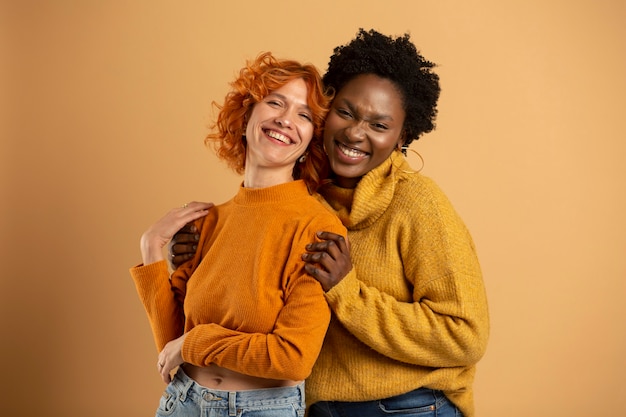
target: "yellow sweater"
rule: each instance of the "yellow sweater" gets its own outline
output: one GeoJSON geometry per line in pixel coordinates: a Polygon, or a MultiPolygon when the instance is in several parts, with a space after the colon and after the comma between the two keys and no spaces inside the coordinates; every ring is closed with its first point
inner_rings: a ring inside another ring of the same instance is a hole
{"type": "Polygon", "coordinates": [[[303,180],[261,189],[240,188],[238,194],[229,202],[212,208],[207,216],[197,221],[201,236],[196,256],[175,271],[170,279],[166,261],[131,268],[131,274],[148,315],[158,351],[171,340],[188,332],[182,350],[183,361],[199,366],[213,364],[252,376],[276,379],[302,380],[308,376],[317,357],[330,319],[330,311],[319,283],[305,273],[301,256],[305,252],[305,245],[315,240],[315,232],[328,229],[345,236],[346,230],[335,216],[313,196],[309,195],[303,180]]]}
{"type": "Polygon", "coordinates": [[[464,224],[440,189],[429,179],[417,173],[408,173],[411,169],[399,152],[395,152],[390,158],[363,178],[355,190],[342,189],[332,185],[324,187],[321,193],[338,214],[348,231],[354,268],[341,282],[326,294],[333,314],[323,348],[306,385],[306,397],[309,404],[319,401],[367,401],[398,395],[423,386],[441,391],[468,417],[474,416],[472,386],[476,364],[485,352],[489,330],[487,302],[480,268],[473,242],[464,224]]]}

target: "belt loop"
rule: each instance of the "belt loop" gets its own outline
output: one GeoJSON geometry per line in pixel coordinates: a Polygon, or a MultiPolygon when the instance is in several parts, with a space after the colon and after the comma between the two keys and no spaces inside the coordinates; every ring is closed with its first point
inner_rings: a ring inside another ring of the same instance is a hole
{"type": "Polygon", "coordinates": [[[300,395],[302,403],[304,403],[306,402],[304,386],[304,383],[300,383],[299,385],[298,383],[298,388],[300,395]]]}
{"type": "Polygon", "coordinates": [[[236,392],[230,392],[228,393],[229,411],[229,416],[235,416],[237,415],[236,410],[236,392]]]}
{"type": "Polygon", "coordinates": [[[182,403],[185,401],[188,393],[195,381],[189,377],[180,369],[175,376],[173,380],[173,384],[177,386],[180,391],[179,399],[182,403]]]}

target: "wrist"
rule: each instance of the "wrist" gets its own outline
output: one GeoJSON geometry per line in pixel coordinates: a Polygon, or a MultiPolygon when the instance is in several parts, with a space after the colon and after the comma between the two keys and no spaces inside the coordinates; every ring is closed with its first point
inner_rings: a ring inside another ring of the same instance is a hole
{"type": "Polygon", "coordinates": [[[160,261],[164,259],[162,247],[155,240],[151,239],[148,234],[144,234],[141,238],[140,243],[140,248],[142,256],[143,264],[145,265],[153,263],[160,261]]]}

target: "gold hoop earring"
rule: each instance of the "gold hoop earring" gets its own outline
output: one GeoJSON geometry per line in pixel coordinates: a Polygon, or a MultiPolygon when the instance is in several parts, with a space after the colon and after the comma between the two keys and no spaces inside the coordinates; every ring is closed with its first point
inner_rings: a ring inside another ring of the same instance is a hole
{"type": "Polygon", "coordinates": [[[425,165],[425,162],[420,153],[415,150],[406,146],[405,146],[398,148],[401,150],[406,154],[406,151],[409,151],[413,153],[418,156],[421,162],[421,167],[415,172],[421,172],[425,165]]]}

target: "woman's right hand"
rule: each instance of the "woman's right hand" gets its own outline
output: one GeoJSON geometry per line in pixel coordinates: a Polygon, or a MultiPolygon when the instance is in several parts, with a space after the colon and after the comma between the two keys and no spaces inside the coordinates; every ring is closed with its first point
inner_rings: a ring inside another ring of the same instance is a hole
{"type": "Polygon", "coordinates": [[[208,214],[208,210],[213,207],[213,203],[191,202],[180,207],[172,209],[163,217],[147,229],[141,237],[140,245],[144,265],[156,262],[163,260],[163,247],[168,244],[176,232],[188,223],[198,219],[208,214]]]}

